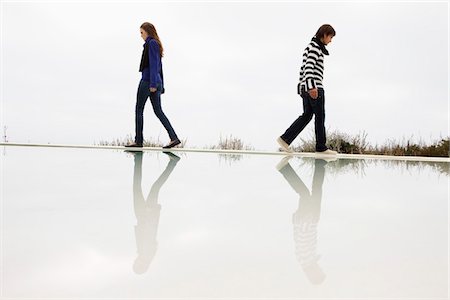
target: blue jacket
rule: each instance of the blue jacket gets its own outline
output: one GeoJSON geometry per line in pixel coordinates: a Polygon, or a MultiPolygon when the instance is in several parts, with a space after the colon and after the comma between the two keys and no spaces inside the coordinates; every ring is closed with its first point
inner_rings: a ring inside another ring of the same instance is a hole
{"type": "Polygon", "coordinates": [[[159,45],[156,40],[148,36],[143,47],[147,44],[148,47],[149,65],[142,70],[142,76],[141,80],[145,81],[150,83],[150,87],[157,88],[159,84],[163,90],[164,89],[162,69],[162,65],[160,53],[159,45]]]}

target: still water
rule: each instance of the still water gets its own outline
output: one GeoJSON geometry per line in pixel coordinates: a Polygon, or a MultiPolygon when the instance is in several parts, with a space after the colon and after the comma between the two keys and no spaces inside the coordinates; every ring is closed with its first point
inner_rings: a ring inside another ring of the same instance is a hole
{"type": "Polygon", "coordinates": [[[448,197],[449,163],[436,163],[340,159],[333,161],[310,158],[284,158],[280,156],[145,152],[133,153],[111,150],[13,147],[1,147],[2,194],[1,200],[1,299],[28,298],[345,298],[446,298],[448,294],[449,240],[448,197]]]}

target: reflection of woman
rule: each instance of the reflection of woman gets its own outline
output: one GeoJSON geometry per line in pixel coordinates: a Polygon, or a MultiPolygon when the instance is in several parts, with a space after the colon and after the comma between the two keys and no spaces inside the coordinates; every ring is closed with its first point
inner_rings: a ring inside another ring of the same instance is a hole
{"type": "Polygon", "coordinates": [[[319,256],[317,253],[317,229],[320,217],[322,193],[322,186],[324,179],[326,160],[316,159],[311,193],[303,182],[293,169],[289,163],[278,165],[278,170],[292,187],[300,196],[298,208],[293,216],[294,236],[297,258],[303,270],[310,281],[314,284],[319,284],[323,282],[326,276],[318,264],[319,256]]]}
{"type": "Polygon", "coordinates": [[[161,122],[169,134],[170,140],[169,144],[162,148],[170,148],[176,146],[181,143],[168,119],[162,110],[161,103],[161,94],[164,93],[164,84],[161,58],[163,55],[163,47],[155,28],[151,23],[146,22],[141,25],[140,30],[141,36],[145,42],[140,65],[139,71],[142,72],[142,77],[138,88],[135,112],[135,128],[136,132],[135,139],[135,143],[126,147],[143,147],[143,114],[146,101],[150,97],[151,102],[154,112],[161,122]]]}
{"type": "Polygon", "coordinates": [[[152,186],[146,200],[144,200],[144,196],[142,192],[141,182],[142,178],[142,152],[131,152],[134,156],[133,196],[134,202],[134,210],[137,221],[135,228],[135,235],[138,255],[133,266],[134,273],[141,274],[146,272],[150,264],[153,259],[157,249],[157,241],[156,239],[161,207],[158,203],[158,198],[159,190],[166,181],[180,159],[179,157],[169,152],[163,152],[169,155],[170,159],[168,164],[163,172],[152,186]]]}

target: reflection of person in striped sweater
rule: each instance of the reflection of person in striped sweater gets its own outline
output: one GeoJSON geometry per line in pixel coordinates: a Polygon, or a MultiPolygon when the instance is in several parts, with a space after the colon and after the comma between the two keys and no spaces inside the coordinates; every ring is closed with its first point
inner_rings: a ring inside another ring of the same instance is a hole
{"type": "Polygon", "coordinates": [[[320,257],[317,253],[317,237],[318,239],[317,229],[320,218],[322,191],[322,186],[324,179],[326,161],[321,159],[316,159],[311,194],[307,187],[286,160],[281,162],[277,167],[279,171],[290,185],[300,197],[297,211],[293,214],[294,238],[297,258],[304,272],[312,284],[321,284],[324,280],[326,276],[318,263],[320,257]]]}
{"type": "Polygon", "coordinates": [[[314,114],[315,121],[316,153],[336,155],[336,152],[327,148],[326,144],[325,121],[325,96],[323,84],[324,60],[324,55],[329,55],[328,50],[324,47],[331,42],[336,33],[331,25],[326,24],[321,26],[304,51],[303,56],[303,60],[300,72],[300,82],[298,85],[298,94],[300,94],[303,100],[303,105],[304,113],[294,121],[290,127],[277,140],[283,150],[288,152],[292,152],[289,146],[311,120],[314,114]]]}

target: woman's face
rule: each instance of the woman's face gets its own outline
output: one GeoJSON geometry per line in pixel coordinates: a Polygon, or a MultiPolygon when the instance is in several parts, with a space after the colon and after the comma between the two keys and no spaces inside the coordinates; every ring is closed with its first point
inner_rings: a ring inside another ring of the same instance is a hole
{"type": "Polygon", "coordinates": [[[149,35],[148,34],[144,29],[140,28],[140,33],[143,40],[145,41],[149,35]]]}
{"type": "Polygon", "coordinates": [[[321,40],[324,45],[326,45],[330,43],[332,41],[333,35],[325,35],[321,40]]]}

